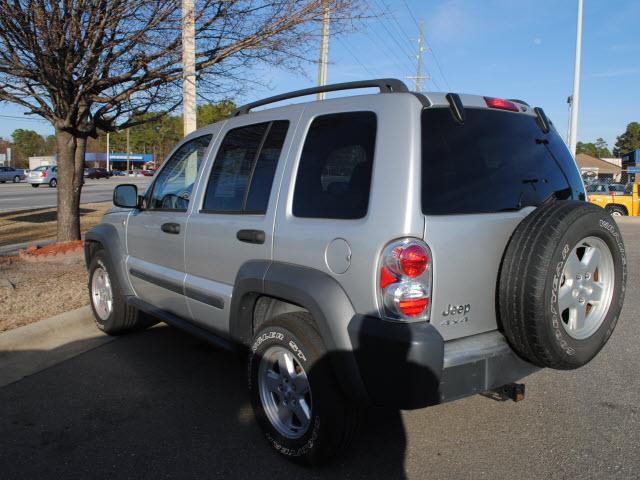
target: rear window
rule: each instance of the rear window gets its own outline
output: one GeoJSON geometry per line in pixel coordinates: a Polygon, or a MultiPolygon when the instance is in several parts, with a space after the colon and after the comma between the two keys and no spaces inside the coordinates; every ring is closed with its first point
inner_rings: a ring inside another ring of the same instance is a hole
{"type": "Polygon", "coordinates": [[[518,210],[527,206],[537,206],[552,196],[562,199],[585,199],[584,186],[572,156],[554,128],[546,135],[537,125],[535,118],[528,115],[492,110],[469,108],[465,110],[465,121],[463,125],[457,124],[448,108],[424,109],[422,116],[422,208],[425,215],[487,213],[518,210]]]}

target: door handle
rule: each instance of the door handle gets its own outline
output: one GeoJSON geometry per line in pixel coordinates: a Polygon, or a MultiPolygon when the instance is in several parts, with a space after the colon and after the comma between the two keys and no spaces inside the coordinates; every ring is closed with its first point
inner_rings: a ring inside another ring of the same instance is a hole
{"type": "Polygon", "coordinates": [[[166,233],[171,234],[179,234],[180,232],[180,224],[176,223],[165,223],[161,225],[161,230],[166,233]]]}
{"type": "Polygon", "coordinates": [[[239,230],[236,235],[238,240],[249,243],[262,244],[265,242],[265,232],[260,230],[252,230],[249,229],[245,230],[239,230]]]}

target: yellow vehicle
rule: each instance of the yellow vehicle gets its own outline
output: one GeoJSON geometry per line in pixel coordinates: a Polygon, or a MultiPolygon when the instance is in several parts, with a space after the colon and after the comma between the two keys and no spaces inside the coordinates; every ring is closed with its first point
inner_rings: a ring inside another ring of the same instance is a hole
{"type": "Polygon", "coordinates": [[[613,216],[640,216],[640,199],[638,195],[638,183],[629,183],[622,194],[602,193],[588,193],[588,201],[606,209],[613,216]]]}

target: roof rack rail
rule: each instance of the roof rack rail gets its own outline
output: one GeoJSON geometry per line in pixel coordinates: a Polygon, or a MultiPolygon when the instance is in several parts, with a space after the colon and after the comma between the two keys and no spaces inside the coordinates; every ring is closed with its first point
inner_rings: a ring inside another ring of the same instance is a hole
{"type": "Polygon", "coordinates": [[[230,116],[233,117],[249,113],[249,111],[257,107],[293,98],[310,95],[318,93],[365,88],[379,88],[381,93],[388,93],[409,92],[408,88],[401,80],[389,78],[377,79],[333,84],[309,88],[295,91],[270,97],[250,103],[241,106],[232,112],[230,116]]]}

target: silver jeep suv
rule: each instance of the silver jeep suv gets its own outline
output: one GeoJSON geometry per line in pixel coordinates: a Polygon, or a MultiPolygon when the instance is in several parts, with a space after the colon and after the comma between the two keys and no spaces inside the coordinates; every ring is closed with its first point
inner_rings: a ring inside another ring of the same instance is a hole
{"type": "Polygon", "coordinates": [[[523,393],[516,381],[540,368],[573,369],[588,363],[606,343],[614,328],[623,303],[626,279],[625,249],[617,225],[605,210],[585,202],[584,186],[573,158],[544,112],[521,101],[448,93],[412,94],[399,80],[385,79],[326,86],[281,95],[238,108],[229,118],[198,130],[184,139],[169,156],[145,193],[139,196],[135,185],[119,185],[114,192],[114,208],[85,237],[91,303],[99,329],[114,334],[164,321],[224,347],[248,353],[248,383],[255,415],[271,445],[283,455],[317,463],[345,450],[355,431],[364,405],[406,409],[420,408],[496,389],[515,398],[523,393]],[[317,92],[375,87],[381,92],[252,111],[257,107],[317,92]]]}

